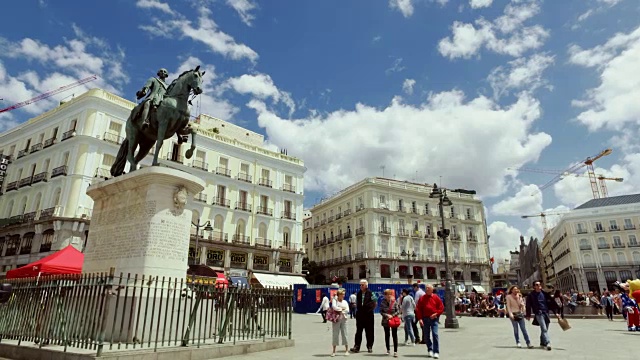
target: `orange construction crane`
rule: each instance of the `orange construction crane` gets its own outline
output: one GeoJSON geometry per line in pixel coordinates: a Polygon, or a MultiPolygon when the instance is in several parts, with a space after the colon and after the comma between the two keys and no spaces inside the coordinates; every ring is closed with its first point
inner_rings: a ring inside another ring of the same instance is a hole
{"type": "Polygon", "coordinates": [[[562,215],[568,213],[566,212],[547,213],[541,212],[540,214],[530,215],[524,215],[520,217],[524,219],[529,218],[538,217],[542,218],[541,219],[543,230],[543,236],[547,236],[546,235],[549,231],[547,222],[546,218],[547,216],[562,215]]]}
{"type": "MultiPolygon", "coordinates": [[[[560,175],[562,178],[570,176],[583,177],[590,177],[590,174],[586,173],[580,174],[570,174],[565,170],[547,169],[527,168],[524,167],[520,168],[507,168],[510,170],[516,170],[526,172],[531,172],[549,174],[553,174],[560,175]]],[[[625,180],[620,177],[607,177],[600,174],[595,175],[595,176],[599,183],[600,189],[599,195],[601,195],[600,197],[596,197],[596,193],[594,193],[594,199],[600,198],[604,198],[608,197],[608,190],[606,185],[606,181],[611,181],[622,182],[625,180]]]]}
{"type": "Polygon", "coordinates": [[[13,105],[2,109],[0,109],[0,113],[9,111],[20,108],[41,100],[81,85],[95,80],[97,79],[97,75],[93,75],[88,77],[48,92],[43,93],[35,97],[30,99],[13,105]]]}

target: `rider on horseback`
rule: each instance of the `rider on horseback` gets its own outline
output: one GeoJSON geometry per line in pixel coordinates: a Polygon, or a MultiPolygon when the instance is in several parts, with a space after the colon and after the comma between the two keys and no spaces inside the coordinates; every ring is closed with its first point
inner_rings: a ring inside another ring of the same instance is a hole
{"type": "Polygon", "coordinates": [[[141,117],[143,121],[142,128],[143,130],[149,126],[149,119],[150,107],[152,106],[154,110],[159,106],[167,89],[167,86],[164,80],[168,77],[168,73],[166,69],[162,68],[157,73],[157,78],[149,78],[142,89],[136,93],[138,101],[139,100],[147,95],[147,99],[144,102],[142,115],[141,117]]]}

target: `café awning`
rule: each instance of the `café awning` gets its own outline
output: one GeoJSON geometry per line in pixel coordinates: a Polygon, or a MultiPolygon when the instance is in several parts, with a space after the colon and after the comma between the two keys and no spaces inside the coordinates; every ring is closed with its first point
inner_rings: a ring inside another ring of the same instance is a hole
{"type": "Polygon", "coordinates": [[[478,285],[475,285],[471,287],[475,290],[476,290],[477,293],[486,293],[486,291],[483,287],[478,285]]]}
{"type": "Polygon", "coordinates": [[[273,274],[257,273],[253,273],[253,277],[265,288],[288,288],[298,284],[308,285],[307,280],[303,276],[285,275],[273,274]]]}

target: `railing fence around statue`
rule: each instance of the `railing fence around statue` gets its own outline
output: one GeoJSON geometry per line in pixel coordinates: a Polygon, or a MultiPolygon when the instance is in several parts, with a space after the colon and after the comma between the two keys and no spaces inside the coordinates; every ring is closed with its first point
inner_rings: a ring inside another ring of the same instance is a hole
{"type": "Polygon", "coordinates": [[[293,291],[289,289],[272,289],[222,288],[213,284],[192,284],[182,279],[126,274],[115,275],[113,270],[109,273],[70,275],[10,280],[4,281],[13,285],[13,295],[8,303],[0,305],[0,342],[13,343],[19,346],[23,343],[35,343],[40,347],[57,344],[65,352],[70,348],[95,350],[98,357],[105,351],[164,348],[178,346],[194,346],[250,340],[265,340],[273,338],[291,338],[292,326],[292,303],[293,291]]]}

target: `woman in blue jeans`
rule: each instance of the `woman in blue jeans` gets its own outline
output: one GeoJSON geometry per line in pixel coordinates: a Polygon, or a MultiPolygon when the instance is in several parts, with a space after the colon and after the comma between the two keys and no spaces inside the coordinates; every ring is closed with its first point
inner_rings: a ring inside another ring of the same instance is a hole
{"type": "Polygon", "coordinates": [[[517,347],[521,348],[522,344],[520,343],[518,326],[521,330],[525,341],[528,348],[534,348],[530,341],[526,328],[525,319],[525,304],[518,287],[514,285],[509,288],[506,297],[506,310],[512,324],[517,347]]]}
{"type": "Polygon", "coordinates": [[[403,297],[402,298],[401,309],[404,322],[405,330],[405,339],[406,345],[415,345],[415,335],[413,332],[413,324],[415,317],[415,309],[416,303],[412,296],[410,296],[410,289],[403,289],[402,292],[403,297]],[[410,338],[410,342],[408,341],[410,338]]]}

